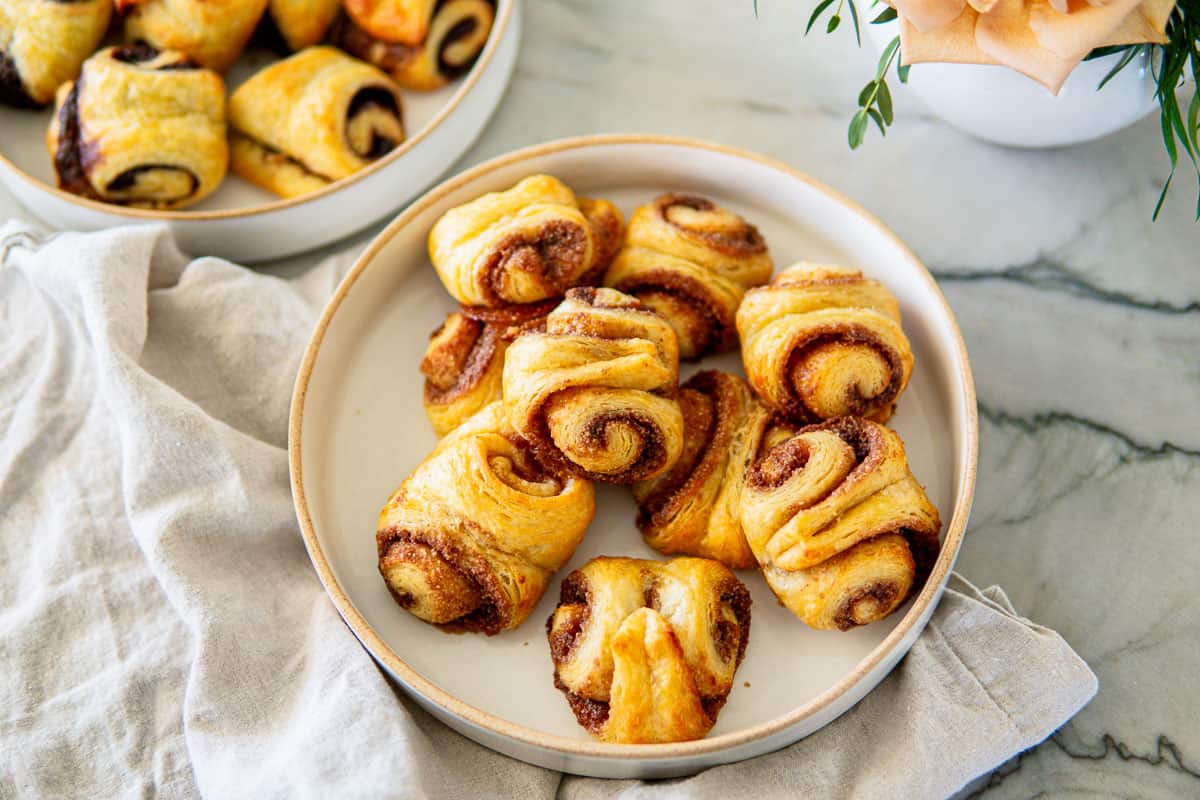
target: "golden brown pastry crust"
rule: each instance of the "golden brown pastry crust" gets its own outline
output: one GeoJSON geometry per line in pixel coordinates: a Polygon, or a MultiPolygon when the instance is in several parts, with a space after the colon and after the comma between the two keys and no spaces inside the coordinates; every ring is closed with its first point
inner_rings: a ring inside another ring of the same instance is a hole
{"type": "Polygon", "coordinates": [[[468,72],[484,48],[494,21],[494,7],[488,0],[448,0],[437,5],[436,11],[422,3],[391,2],[371,4],[376,17],[390,6],[397,11],[408,5],[413,8],[395,17],[396,24],[385,23],[376,18],[357,17],[350,9],[352,5],[363,5],[361,0],[357,3],[347,3],[347,13],[335,24],[331,37],[333,42],[347,52],[384,70],[406,89],[418,91],[431,91],[468,72]]]}
{"type": "Polygon", "coordinates": [[[202,66],[222,72],[228,69],[241,53],[266,9],[268,0],[125,0],[118,0],[118,9],[128,9],[125,19],[125,37],[128,42],[144,41],[161,50],[181,51],[202,66]]]}
{"type": "Polygon", "coordinates": [[[501,399],[504,357],[509,345],[521,332],[541,325],[553,305],[553,300],[545,303],[494,309],[483,307],[464,307],[450,315],[432,336],[420,368],[424,377],[424,408],[438,437],[444,436],[488,404],[501,399]]]}
{"type": "Polygon", "coordinates": [[[232,169],[244,178],[285,197],[296,196],[348,176],[391,151],[404,140],[400,89],[383,73],[328,46],[311,47],[264,68],[240,86],[230,97],[230,121],[234,131],[232,169]]]}
{"type": "Polygon", "coordinates": [[[462,305],[499,306],[530,303],[561,297],[567,289],[578,284],[604,256],[610,222],[598,234],[572,190],[553,176],[533,174],[506,191],[489,193],[446,212],[433,227],[427,240],[431,261],[448,292],[462,305]]]}
{"type": "Polygon", "coordinates": [[[0,103],[26,108],[39,108],[52,101],[59,86],[78,77],[83,62],[96,50],[108,28],[112,10],[112,0],[3,0],[0,4],[0,103]]]}
{"type": "Polygon", "coordinates": [[[145,44],[120,46],[101,50],[85,62],[78,81],[66,83],[58,90],[56,111],[46,138],[61,188],[86,197],[119,204],[155,208],[181,208],[197,202],[217,188],[226,173],[227,155],[224,83],[216,72],[199,68],[181,53],[161,52],[145,44]]]}
{"type": "Polygon", "coordinates": [[[884,618],[895,610],[923,581],[939,549],[940,520],[937,511],[911,473],[900,438],[888,428],[863,418],[845,417],[806,427],[770,448],[751,468],[741,498],[740,517],[749,545],[760,564],[768,584],[786,607],[814,628],[844,630],[884,618]]]}
{"type": "Polygon", "coordinates": [[[683,438],[683,419],[677,399],[678,357],[674,332],[666,322],[632,298],[611,289],[581,288],[570,289],[565,300],[547,316],[545,330],[521,334],[508,349],[503,370],[503,397],[515,429],[530,442],[542,463],[589,478],[615,483],[633,483],[663,473],[679,457],[683,438]]]}
{"type": "Polygon", "coordinates": [[[271,20],[289,50],[298,51],[318,43],[322,40],[336,17],[341,6],[340,0],[269,0],[268,11],[271,20]]]}
{"type": "Polygon", "coordinates": [[[735,672],[743,659],[749,635],[751,598],[747,589],[726,567],[709,559],[679,558],[663,562],[600,556],[572,573],[562,583],[560,601],[546,626],[555,672],[555,685],[563,691],[580,724],[603,741],[627,743],[673,742],[701,738],[711,729],[732,688],[735,672]]]}
{"type": "Polygon", "coordinates": [[[913,356],[909,342],[901,327],[899,307],[893,295],[880,283],[849,269],[798,264],[779,274],[769,286],[748,291],[737,312],[737,328],[741,337],[743,362],[751,385],[770,408],[801,424],[845,415],[862,416],[882,423],[889,419],[912,374],[913,356]]]}
{"type": "Polygon", "coordinates": [[[376,539],[380,572],[397,603],[423,620],[450,629],[493,634],[520,626],[537,603],[551,575],[569,560],[594,515],[593,486],[585,480],[550,472],[537,463],[527,445],[511,430],[499,403],[489,406],[444,438],[426,460],[401,484],[380,513],[376,539]]]}
{"type": "Polygon", "coordinates": [[[684,422],[684,443],[680,457],[670,469],[659,477],[633,485],[633,493],[640,509],[636,523],[650,546],[665,554],[684,554],[715,559],[733,568],[748,568],[757,564],[742,531],[738,508],[746,475],[759,452],[772,415],[755,397],[743,379],[720,371],[702,371],[681,386],[679,396],[684,422]]]}
{"type": "Polygon", "coordinates": [[[346,14],[361,28],[371,36],[391,42],[415,45],[425,40],[438,0],[344,0],[343,4],[346,14]]]}
{"type": "Polygon", "coordinates": [[[625,245],[604,277],[604,284],[634,296],[667,319],[677,331],[682,359],[695,359],[709,353],[727,351],[737,347],[735,316],[745,290],[769,281],[773,265],[766,243],[756,228],[737,215],[699,196],[664,194],[631,215],[625,245]]]}

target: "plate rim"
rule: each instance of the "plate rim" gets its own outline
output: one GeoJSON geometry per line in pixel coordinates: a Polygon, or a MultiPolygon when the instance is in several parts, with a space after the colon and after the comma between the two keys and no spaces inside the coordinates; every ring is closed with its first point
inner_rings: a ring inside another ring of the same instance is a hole
{"type": "Polygon", "coordinates": [[[388,154],[351,174],[312,192],[289,198],[282,198],[242,208],[205,210],[201,211],[184,209],[168,210],[140,208],[108,203],[80,196],[40,180],[19,167],[0,150],[0,167],[26,183],[33,189],[86,209],[133,220],[156,221],[194,221],[242,219],[279,211],[319,200],[377,173],[400,159],[434,132],[465,99],[489,66],[495,53],[508,30],[518,0],[497,0],[497,14],[483,51],[449,100],[430,121],[388,154]]]}
{"type": "Polygon", "coordinates": [[[524,744],[567,755],[611,760],[676,759],[710,754],[762,740],[796,726],[835,703],[875,670],[914,628],[938,597],[959,552],[973,501],[978,461],[978,413],[973,377],[964,340],[957,319],[928,268],[890,228],[855,201],[781,161],[743,149],[697,138],[648,134],[598,134],[553,140],[505,153],[451,177],[428,190],[393,219],[365,249],[339,283],[317,321],[302,360],[293,390],[288,429],[289,472],[294,504],[309,559],[334,607],[363,647],[409,690],[468,724],[524,744]],[[307,389],[328,327],[354,284],[396,234],[412,220],[447,195],[485,175],[512,164],[563,151],[615,145],[646,145],[691,148],[749,160],[805,183],[872,224],[906,256],[939,301],[951,328],[952,342],[957,358],[956,372],[963,396],[967,456],[959,474],[963,488],[946,531],[939,556],[921,592],[895,628],[834,685],[808,702],[753,727],[688,742],[661,744],[613,744],[590,740],[578,740],[544,732],[509,721],[462,701],[418,673],[381,639],[348,598],[329,565],[316,534],[303,484],[301,434],[307,389]]]}

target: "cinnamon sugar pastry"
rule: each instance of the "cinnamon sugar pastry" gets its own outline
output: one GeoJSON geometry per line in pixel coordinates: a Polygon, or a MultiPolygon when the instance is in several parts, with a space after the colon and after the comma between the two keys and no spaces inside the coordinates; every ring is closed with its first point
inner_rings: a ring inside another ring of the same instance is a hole
{"type": "Polygon", "coordinates": [[[312,192],[349,175],[387,154],[405,140],[400,90],[384,73],[329,46],[311,47],[262,69],[239,87],[230,97],[232,168],[240,176],[286,198],[312,192]]]}
{"type": "Polygon", "coordinates": [[[59,86],[77,77],[83,63],[99,45],[108,27],[112,10],[112,0],[0,0],[0,102],[20,108],[39,108],[52,101],[59,86]]]}
{"type": "Polygon", "coordinates": [[[181,208],[197,202],[216,189],[224,176],[228,162],[224,83],[217,73],[199,67],[182,53],[157,50],[145,43],[106,48],[85,61],[79,79],[59,87],[56,109],[46,139],[61,188],[81,196],[116,204],[163,209],[181,208]]]}
{"type": "Polygon", "coordinates": [[[760,449],[772,415],[754,396],[749,386],[738,376],[718,371],[702,371],[680,386],[679,399],[684,421],[683,453],[665,474],[633,485],[633,493],[639,507],[637,523],[649,546],[667,555],[679,553],[715,559],[733,568],[748,568],[757,564],[743,534],[739,516],[739,506],[746,475],[760,449]]]}
{"type": "Polygon", "coordinates": [[[749,544],[770,587],[788,609],[814,628],[845,630],[888,617],[923,581],[939,549],[940,520],[937,511],[911,473],[900,438],[887,427],[861,418],[845,417],[806,427],[768,450],[751,468],[740,503],[740,519],[749,544]]]}
{"type": "Polygon", "coordinates": [[[263,15],[269,0],[115,0],[117,11],[125,12],[125,35],[128,42],[146,42],[161,50],[181,51],[202,66],[221,72],[227,70],[240,55],[263,15]]]}
{"type": "Polygon", "coordinates": [[[537,302],[558,297],[587,277],[615,251],[623,227],[619,213],[611,204],[601,201],[580,202],[569,187],[547,174],[527,177],[506,191],[489,193],[446,212],[431,229],[428,243],[430,258],[448,292],[463,305],[497,306],[537,302]]]}
{"type": "Polygon", "coordinates": [[[340,0],[269,0],[267,12],[271,22],[275,27],[287,48],[292,51],[298,51],[318,43],[322,40],[329,29],[341,6],[340,0]]]}
{"type": "Polygon", "coordinates": [[[505,354],[511,341],[523,331],[540,325],[554,303],[550,301],[546,303],[491,309],[483,307],[464,307],[448,316],[445,322],[432,336],[420,368],[424,376],[424,408],[438,436],[444,436],[486,405],[500,399],[502,394],[501,380],[505,354]]]}
{"type": "Polygon", "coordinates": [[[544,330],[520,335],[508,349],[503,370],[503,397],[515,429],[529,441],[543,463],[590,478],[615,483],[633,483],[662,473],[677,460],[683,444],[683,419],[677,399],[678,355],[675,333],[665,321],[630,297],[611,289],[570,289],[565,300],[548,315],[544,330]]]}
{"type": "Polygon", "coordinates": [[[594,515],[594,493],[589,481],[545,470],[509,426],[499,403],[488,406],[445,438],[422,464],[402,483],[381,511],[376,535],[380,573],[398,604],[424,621],[453,629],[493,634],[520,626],[541,597],[551,575],[569,560],[594,515]]]}
{"type": "Polygon", "coordinates": [[[664,194],[648,205],[638,208],[630,218],[625,245],[604,278],[604,284],[632,295],[670,321],[679,338],[681,359],[694,359],[713,352],[729,351],[737,346],[735,315],[746,289],[768,282],[773,266],[765,241],[757,229],[739,216],[699,196],[664,194]]]}
{"type": "Polygon", "coordinates": [[[407,90],[426,91],[437,89],[470,70],[485,46],[494,21],[495,12],[492,4],[486,0],[445,0],[436,5],[428,0],[351,0],[345,4],[347,13],[337,22],[332,33],[333,42],[349,53],[382,69],[407,90]]]}
{"type": "Polygon", "coordinates": [[[749,635],[751,598],[745,586],[724,566],[708,559],[679,558],[663,562],[600,556],[565,578],[559,604],[546,624],[557,688],[563,691],[580,724],[603,741],[623,743],[657,743],[701,739],[711,729],[732,688],[735,672],[743,659],[749,635]]]}
{"type": "Polygon", "coordinates": [[[812,422],[844,415],[860,416],[884,423],[892,416],[897,399],[907,386],[914,365],[910,344],[901,327],[899,307],[895,297],[880,283],[850,269],[798,264],[779,274],[769,286],[748,291],[737,312],[737,328],[742,340],[742,356],[750,383],[768,406],[798,423],[812,422]]]}

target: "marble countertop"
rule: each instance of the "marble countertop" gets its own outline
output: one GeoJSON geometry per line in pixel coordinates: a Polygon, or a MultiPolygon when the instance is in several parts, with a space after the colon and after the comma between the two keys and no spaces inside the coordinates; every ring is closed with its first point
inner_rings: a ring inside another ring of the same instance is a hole
{"type": "MultiPolygon", "coordinates": [[[[683,0],[596,2],[588,0],[532,0],[526,3],[524,45],[512,84],[491,124],[456,169],[540,140],[596,132],[648,132],[697,136],[747,148],[781,159],[854,197],[895,229],[930,266],[958,316],[972,359],[979,397],[982,441],[975,507],[957,568],[977,585],[1001,584],[1023,614],[1062,633],[1100,675],[1100,694],[1078,717],[1048,741],[972,787],[970,797],[1019,798],[1046,795],[1177,797],[1200,795],[1200,693],[1193,683],[1200,661],[1200,227],[1195,221],[1194,185],[1184,168],[1157,224],[1149,219],[1167,166],[1156,117],[1096,143],[1052,151],[1017,151],[980,143],[936,121],[898,87],[896,123],[884,140],[873,130],[859,152],[846,148],[846,128],[859,88],[873,75],[875,52],[855,50],[852,30],[801,38],[811,4],[763,0],[756,20],[750,0],[699,5],[683,0]]],[[[0,220],[24,213],[0,188],[0,220]]],[[[287,274],[315,262],[310,256],[271,268],[287,274]]]]}

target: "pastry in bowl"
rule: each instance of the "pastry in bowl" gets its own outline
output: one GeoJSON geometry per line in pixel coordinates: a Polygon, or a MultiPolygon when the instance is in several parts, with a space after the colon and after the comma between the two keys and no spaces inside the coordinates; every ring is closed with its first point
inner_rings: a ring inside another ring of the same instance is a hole
{"type": "Polygon", "coordinates": [[[443,439],[426,459],[401,484],[380,512],[376,537],[379,570],[390,593],[400,606],[424,621],[449,629],[494,634],[520,626],[539,601],[551,576],[569,560],[595,513],[593,485],[584,479],[547,470],[535,460],[528,446],[513,432],[499,403],[490,405],[443,439]]]}
{"type": "Polygon", "coordinates": [[[79,79],[59,87],[54,115],[46,139],[60,188],[88,198],[116,204],[161,209],[175,209],[194,204],[215,190],[225,175],[228,162],[224,84],[220,75],[198,65],[180,52],[158,50],[144,43],[112,47],[99,51],[85,62],[79,79]]]}
{"type": "Polygon", "coordinates": [[[711,729],[732,688],[735,673],[743,658],[749,637],[751,599],[747,588],[724,566],[708,559],[680,558],[662,562],[627,558],[599,557],[573,572],[563,581],[559,604],[546,624],[557,688],[563,691],[579,723],[598,739],[616,743],[665,743],[703,738],[711,729]]]}
{"type": "Polygon", "coordinates": [[[844,630],[886,618],[921,586],[939,550],[940,515],[910,471],[902,441],[894,431],[867,419],[845,417],[806,427],[772,446],[751,468],[741,497],[740,516],[745,535],[769,586],[788,609],[814,628],[844,630]]]}
{"type": "Polygon", "coordinates": [[[914,365],[910,343],[902,329],[898,302],[885,286],[856,270],[798,264],[777,275],[770,285],[748,291],[737,312],[737,329],[741,338],[743,362],[750,383],[769,407],[801,425],[850,414],[885,423],[892,415],[898,398],[907,386],[914,365]]]}
{"type": "Polygon", "coordinates": [[[127,41],[148,43],[159,49],[183,52],[201,66],[221,72],[227,70],[242,52],[263,15],[268,0],[115,0],[116,9],[124,14],[124,28],[127,41]]]}
{"type": "Polygon", "coordinates": [[[268,0],[267,15],[283,43],[289,51],[298,51],[321,42],[335,19],[341,6],[340,0],[268,0]]]}
{"type": "Polygon", "coordinates": [[[59,86],[76,78],[83,63],[99,45],[108,27],[112,11],[112,0],[75,0],[69,3],[58,0],[0,0],[0,103],[22,108],[41,108],[52,101],[59,86]]]}
{"type": "Polygon", "coordinates": [[[240,176],[285,198],[313,192],[348,176],[387,154],[405,140],[400,89],[385,75],[377,69],[328,46],[314,46],[264,68],[241,85],[229,98],[233,171],[240,176]]]}
{"type": "Polygon", "coordinates": [[[736,313],[746,289],[768,282],[774,266],[765,241],[757,229],[738,215],[700,196],[665,194],[635,211],[630,218],[625,244],[605,276],[604,284],[634,296],[669,321],[678,334],[681,358],[688,360],[733,349],[737,346],[736,313]]]}

